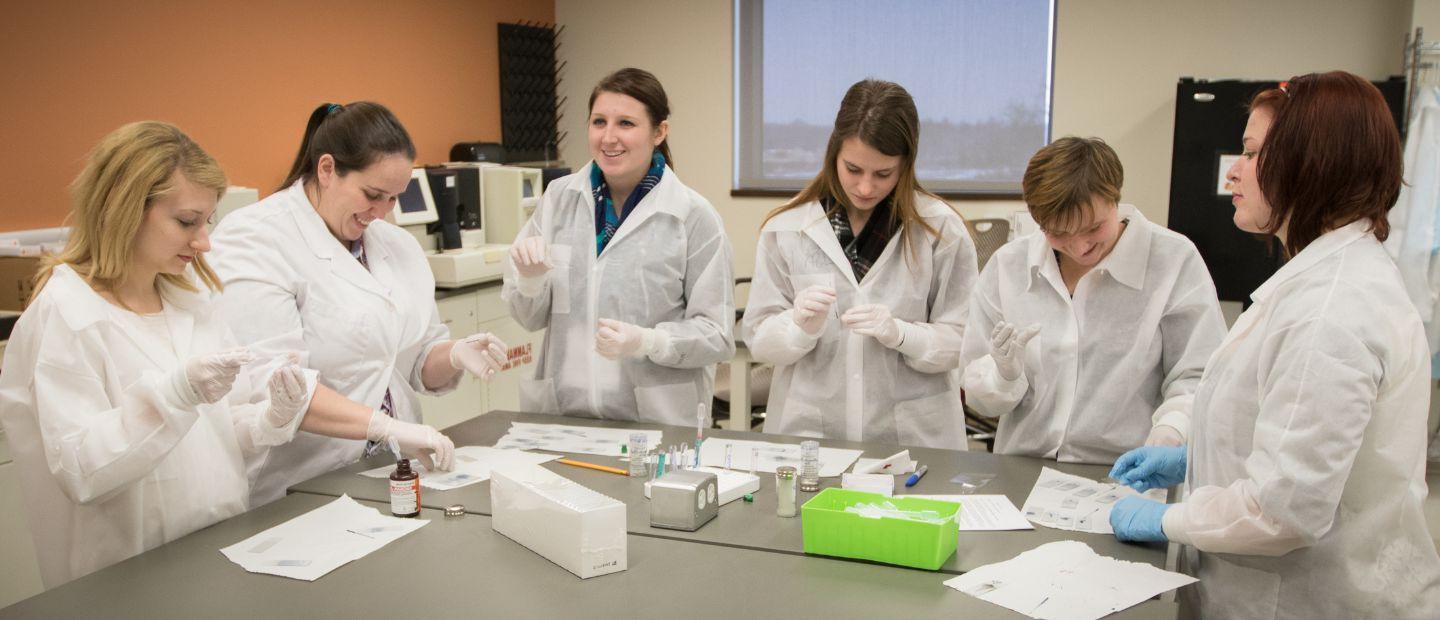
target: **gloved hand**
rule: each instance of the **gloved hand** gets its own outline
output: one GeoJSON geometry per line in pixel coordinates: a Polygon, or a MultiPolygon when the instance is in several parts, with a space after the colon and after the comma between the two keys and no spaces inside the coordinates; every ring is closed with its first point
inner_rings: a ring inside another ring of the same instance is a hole
{"type": "Polygon", "coordinates": [[[1001,378],[1007,381],[1014,381],[1020,378],[1024,370],[1024,354],[1029,341],[1040,331],[1040,325],[1033,325],[1023,330],[1017,330],[1014,325],[1001,321],[996,324],[991,336],[991,344],[992,356],[1001,378]]]}
{"type": "Polygon", "coordinates": [[[903,337],[897,320],[892,317],[890,309],[882,304],[866,304],[852,307],[842,315],[841,319],[844,326],[859,334],[873,337],[881,344],[889,348],[895,348],[901,344],[903,337]]]}
{"type": "Polygon", "coordinates": [[[507,348],[504,342],[494,335],[487,333],[478,333],[458,340],[453,345],[450,351],[449,360],[453,368],[467,370],[472,374],[483,379],[489,379],[501,370],[507,359],[507,348]]]}
{"type": "Polygon", "coordinates": [[[1146,542],[1165,542],[1169,540],[1163,530],[1163,515],[1172,506],[1141,497],[1131,496],[1121,500],[1112,507],[1110,514],[1110,524],[1117,539],[1121,541],[1146,542]]]}
{"type": "Polygon", "coordinates": [[[1126,452],[1115,463],[1108,477],[1141,492],[1154,488],[1166,488],[1183,482],[1186,473],[1187,457],[1187,448],[1181,447],[1143,446],[1126,452]]]}
{"type": "Polygon", "coordinates": [[[552,268],[549,258],[549,252],[544,238],[540,236],[532,236],[516,242],[512,246],[509,254],[516,267],[517,272],[521,278],[534,279],[543,276],[552,268]]]}
{"type": "Polygon", "coordinates": [[[183,408],[215,403],[228,394],[241,369],[256,360],[249,350],[244,347],[191,358],[171,375],[170,396],[172,403],[183,408]]]}
{"type": "Polygon", "coordinates": [[[443,470],[448,471],[452,469],[455,448],[452,440],[427,425],[409,423],[397,420],[386,415],[378,409],[373,411],[367,432],[367,440],[386,443],[393,437],[399,444],[401,455],[407,458],[416,458],[430,471],[443,470]]]}
{"type": "Polygon", "coordinates": [[[308,407],[307,388],[304,372],[298,365],[291,363],[278,368],[271,376],[268,383],[270,404],[265,414],[265,420],[273,428],[285,428],[302,412],[308,407]]]}
{"type": "Polygon", "coordinates": [[[638,357],[643,356],[654,350],[658,336],[656,330],[644,328],[625,322],[609,319],[599,319],[595,340],[596,351],[606,358],[613,360],[630,357],[638,357]]]}
{"type": "Polygon", "coordinates": [[[1168,425],[1163,424],[1153,427],[1146,440],[1144,445],[1149,446],[1176,447],[1184,446],[1185,442],[1179,431],[1175,428],[1168,425]]]}
{"type": "Polygon", "coordinates": [[[818,285],[814,285],[800,291],[795,297],[792,317],[796,324],[808,335],[814,336],[820,333],[826,325],[831,307],[837,300],[837,293],[833,288],[818,285]]]}

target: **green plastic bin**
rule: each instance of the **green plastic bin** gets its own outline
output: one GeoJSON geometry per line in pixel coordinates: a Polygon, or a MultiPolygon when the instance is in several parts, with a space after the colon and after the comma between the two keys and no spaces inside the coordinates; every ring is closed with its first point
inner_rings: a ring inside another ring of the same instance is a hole
{"type": "Polygon", "coordinates": [[[878,494],[827,487],[802,506],[803,545],[805,553],[868,560],[936,571],[956,551],[960,503],[900,496],[888,497],[878,494]],[[941,523],[928,523],[898,518],[868,518],[844,511],[848,506],[865,503],[879,503],[889,501],[901,510],[933,510],[948,519],[941,523]]]}

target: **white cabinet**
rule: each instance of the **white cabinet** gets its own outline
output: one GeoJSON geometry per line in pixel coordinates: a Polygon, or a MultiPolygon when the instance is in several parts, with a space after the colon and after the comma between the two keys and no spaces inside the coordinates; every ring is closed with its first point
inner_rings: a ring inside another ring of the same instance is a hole
{"type": "Polygon", "coordinates": [[[519,381],[533,377],[544,332],[528,333],[509,316],[508,310],[500,296],[502,285],[498,281],[436,300],[441,318],[450,328],[452,338],[460,338],[482,331],[494,334],[508,345],[508,360],[506,366],[489,381],[483,381],[466,374],[455,391],[440,397],[420,396],[425,423],[442,429],[494,409],[518,410],[519,406],[519,381]]]}
{"type": "Polygon", "coordinates": [[[42,589],[36,555],[27,521],[17,468],[11,460],[4,432],[0,432],[0,608],[40,593],[42,589]]]}
{"type": "Polygon", "coordinates": [[[528,332],[510,317],[507,306],[500,297],[501,287],[497,285],[480,289],[476,294],[479,329],[496,335],[508,345],[508,359],[505,368],[488,382],[483,384],[485,411],[498,410],[520,411],[519,392],[520,381],[534,377],[543,342],[545,331],[528,332]]]}

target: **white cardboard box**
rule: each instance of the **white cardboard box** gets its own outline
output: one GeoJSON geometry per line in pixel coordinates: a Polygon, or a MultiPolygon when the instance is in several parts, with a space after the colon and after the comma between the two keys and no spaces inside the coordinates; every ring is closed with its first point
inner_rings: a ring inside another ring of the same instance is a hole
{"type": "Polygon", "coordinates": [[[492,528],[583,579],[625,570],[627,564],[626,506],[621,502],[590,489],[539,466],[525,465],[493,469],[491,478],[492,528]]]}

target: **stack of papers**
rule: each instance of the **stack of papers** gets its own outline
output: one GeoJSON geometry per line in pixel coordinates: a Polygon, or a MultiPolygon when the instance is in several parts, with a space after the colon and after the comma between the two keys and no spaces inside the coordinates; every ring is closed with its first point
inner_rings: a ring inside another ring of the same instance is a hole
{"type": "MultiPolygon", "coordinates": [[[[773,473],[778,466],[793,466],[799,472],[801,464],[801,449],[799,445],[717,438],[707,438],[701,446],[701,463],[707,466],[716,466],[745,471],[752,469],[752,450],[758,450],[758,460],[754,462],[753,470],[757,472],[773,473]],[[726,463],[726,445],[731,446],[731,463],[726,463]]],[[[821,446],[819,450],[820,477],[839,477],[864,452],[860,450],[829,448],[821,446]]]]}
{"type": "Polygon", "coordinates": [[[363,557],[427,524],[424,520],[386,516],[375,509],[363,506],[345,495],[336,500],[221,550],[228,559],[252,573],[261,573],[312,581],[345,564],[363,557]]]}
{"type": "Polygon", "coordinates": [[[1098,482],[1044,467],[1023,508],[1024,517],[1037,524],[1059,529],[1092,533],[1113,534],[1109,521],[1111,508],[1123,497],[1139,495],[1162,502],[1166,501],[1166,490],[1154,489],[1141,494],[1123,485],[1098,482]]]}
{"type": "MultiPolygon", "coordinates": [[[[453,471],[429,471],[413,458],[410,462],[412,469],[419,473],[422,486],[436,490],[449,490],[488,480],[494,467],[516,464],[538,464],[559,458],[555,455],[538,454],[479,446],[464,446],[455,450],[453,471]]],[[[396,468],[393,464],[361,472],[362,476],[387,479],[396,468]]]]}
{"type": "Polygon", "coordinates": [[[1004,562],[983,566],[944,582],[948,586],[966,594],[1007,608],[1033,618],[1064,620],[1093,620],[1138,604],[1162,593],[1198,581],[1193,577],[1156,568],[1147,564],[1121,561],[1096,554],[1088,545],[1077,541],[1060,541],[1046,544],[1004,562]]]}
{"type": "Polygon", "coordinates": [[[658,430],[623,429],[513,422],[510,429],[493,447],[500,449],[533,450],[587,454],[620,457],[622,447],[628,446],[629,436],[633,433],[642,432],[647,435],[647,447],[653,451],[662,442],[663,432],[658,430]]]}
{"type": "Polygon", "coordinates": [[[1008,498],[1003,495],[907,495],[903,497],[916,497],[953,502],[961,504],[959,523],[959,531],[993,531],[1016,530],[1033,530],[1034,528],[1008,498]]]}

